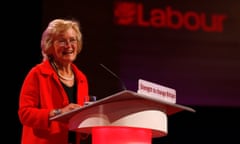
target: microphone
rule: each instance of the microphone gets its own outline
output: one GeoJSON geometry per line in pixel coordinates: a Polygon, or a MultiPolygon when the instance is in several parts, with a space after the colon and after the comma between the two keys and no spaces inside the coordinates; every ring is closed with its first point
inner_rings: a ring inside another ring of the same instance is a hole
{"type": "Polygon", "coordinates": [[[124,90],[128,90],[127,89],[123,81],[122,82],[122,78],[121,80],[119,76],[118,76],[108,68],[104,65],[102,64],[99,65],[102,67],[108,72],[116,78],[118,79],[121,84],[121,88],[124,90]]]}

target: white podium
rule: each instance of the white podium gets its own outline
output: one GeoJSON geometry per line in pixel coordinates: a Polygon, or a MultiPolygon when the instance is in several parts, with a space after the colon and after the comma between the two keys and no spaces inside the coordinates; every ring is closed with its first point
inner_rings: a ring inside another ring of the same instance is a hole
{"type": "Polygon", "coordinates": [[[93,143],[100,144],[102,143],[107,144],[113,143],[116,144],[136,144],[134,143],[143,144],[150,144],[152,138],[161,137],[167,135],[168,131],[168,116],[184,110],[192,112],[196,112],[192,108],[177,104],[165,102],[155,97],[148,96],[139,94],[135,92],[127,90],[125,90],[107,97],[97,101],[78,109],[76,109],[68,113],[64,113],[51,118],[50,120],[55,120],[69,123],[69,130],[75,131],[83,133],[92,134],[93,143]]]}

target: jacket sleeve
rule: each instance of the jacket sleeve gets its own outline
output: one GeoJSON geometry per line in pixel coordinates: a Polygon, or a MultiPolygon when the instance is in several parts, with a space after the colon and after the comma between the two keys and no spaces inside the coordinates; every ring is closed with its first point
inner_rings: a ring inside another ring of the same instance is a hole
{"type": "Polygon", "coordinates": [[[18,115],[19,115],[20,122],[24,125],[31,127],[44,129],[49,127],[49,109],[40,109],[39,106],[40,95],[39,78],[38,76],[39,72],[36,68],[34,68],[30,70],[23,82],[22,87],[20,92],[19,103],[18,115]]]}

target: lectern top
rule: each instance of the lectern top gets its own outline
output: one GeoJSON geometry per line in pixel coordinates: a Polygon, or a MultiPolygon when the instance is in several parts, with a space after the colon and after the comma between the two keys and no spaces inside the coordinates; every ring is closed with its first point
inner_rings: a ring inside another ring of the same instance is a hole
{"type": "Polygon", "coordinates": [[[164,101],[155,97],[144,95],[138,93],[130,90],[124,90],[120,92],[119,92],[104,98],[85,106],[66,113],[63,113],[54,117],[51,117],[50,120],[60,120],[64,119],[64,121],[68,121],[72,116],[80,111],[83,111],[87,109],[91,108],[95,106],[103,105],[107,103],[111,103],[120,101],[124,101],[137,100],[142,101],[147,104],[162,110],[163,111],[168,115],[171,115],[184,110],[186,111],[195,112],[195,110],[189,107],[177,104],[164,101]]]}

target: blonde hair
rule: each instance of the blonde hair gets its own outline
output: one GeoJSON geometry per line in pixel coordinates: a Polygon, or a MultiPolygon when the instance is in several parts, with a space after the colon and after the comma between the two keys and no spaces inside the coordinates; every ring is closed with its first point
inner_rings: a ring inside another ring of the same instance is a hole
{"type": "Polygon", "coordinates": [[[77,51],[79,54],[82,48],[82,35],[80,31],[80,26],[78,22],[74,20],[56,19],[50,22],[45,30],[42,35],[41,44],[41,48],[43,59],[43,61],[48,59],[52,57],[51,49],[53,45],[54,39],[57,36],[64,32],[70,28],[71,28],[76,32],[77,36],[76,35],[77,43],[77,51]]]}

